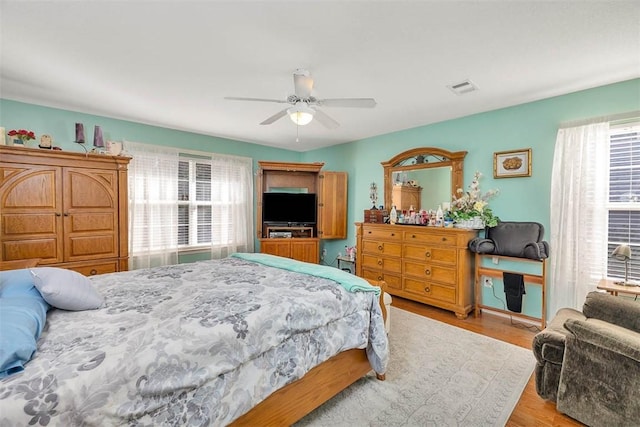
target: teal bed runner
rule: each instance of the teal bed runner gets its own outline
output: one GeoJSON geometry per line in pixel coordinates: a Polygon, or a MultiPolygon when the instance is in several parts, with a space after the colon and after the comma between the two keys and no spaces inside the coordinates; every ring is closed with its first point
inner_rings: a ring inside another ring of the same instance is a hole
{"type": "Polygon", "coordinates": [[[230,256],[253,262],[256,262],[265,265],[311,275],[332,280],[338,283],[350,292],[355,292],[359,291],[368,292],[374,292],[378,297],[380,294],[380,288],[371,285],[365,280],[357,276],[333,267],[308,263],[268,254],[256,253],[234,253],[230,256]]]}

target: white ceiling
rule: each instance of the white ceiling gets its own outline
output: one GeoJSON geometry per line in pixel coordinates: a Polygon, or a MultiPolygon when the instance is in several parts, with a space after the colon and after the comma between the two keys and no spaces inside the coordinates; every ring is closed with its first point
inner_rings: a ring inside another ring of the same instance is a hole
{"type": "Polygon", "coordinates": [[[359,1],[95,1],[0,1],[0,94],[3,98],[301,151],[328,146],[640,77],[640,1],[359,1]],[[293,71],[300,67],[310,70],[315,80],[314,95],[319,98],[374,97],[378,104],[374,109],[327,108],[323,110],[342,125],[329,131],[316,121],[298,129],[300,142],[296,142],[296,126],[286,117],[266,127],[258,123],[284,108],[283,104],[224,100],[224,96],[253,97],[283,99],[293,93],[293,71]],[[446,87],[469,78],[480,90],[458,97],[446,87]]]}

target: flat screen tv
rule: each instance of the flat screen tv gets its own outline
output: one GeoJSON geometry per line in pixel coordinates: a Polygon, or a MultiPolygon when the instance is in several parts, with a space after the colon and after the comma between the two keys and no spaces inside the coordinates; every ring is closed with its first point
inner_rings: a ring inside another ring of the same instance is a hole
{"type": "Polygon", "coordinates": [[[316,224],[316,194],[310,193],[290,193],[268,192],[263,194],[263,202],[262,209],[264,222],[273,223],[316,224]]]}

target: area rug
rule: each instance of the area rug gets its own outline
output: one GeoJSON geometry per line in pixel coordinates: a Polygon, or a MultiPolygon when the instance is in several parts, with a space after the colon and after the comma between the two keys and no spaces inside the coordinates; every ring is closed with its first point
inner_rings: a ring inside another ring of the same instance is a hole
{"type": "Polygon", "coordinates": [[[296,426],[484,426],[504,426],[531,376],[535,363],[533,353],[529,350],[392,307],[391,311],[390,358],[385,381],[378,381],[372,373],[361,379],[297,423],[296,426]]]}

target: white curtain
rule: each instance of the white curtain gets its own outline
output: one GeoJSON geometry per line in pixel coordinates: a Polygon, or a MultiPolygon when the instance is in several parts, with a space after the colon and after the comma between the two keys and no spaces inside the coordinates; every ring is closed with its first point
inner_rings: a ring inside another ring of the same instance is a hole
{"type": "Polygon", "coordinates": [[[550,237],[550,298],[547,316],[552,317],[559,308],[566,307],[581,309],[587,293],[596,289],[598,281],[606,275],[607,239],[607,202],[609,174],[609,122],[603,122],[568,128],[558,130],[552,170],[550,211],[551,232],[550,237]]]}
{"type": "Polygon", "coordinates": [[[126,144],[127,153],[133,157],[129,165],[129,245],[131,261],[130,268],[135,269],[178,263],[178,203],[178,175],[179,155],[177,149],[153,145],[128,142],[126,144]]]}
{"type": "Polygon", "coordinates": [[[212,154],[212,184],[211,188],[212,212],[212,234],[211,255],[212,259],[223,258],[234,252],[254,252],[253,190],[252,159],[249,158],[212,154]]]}

